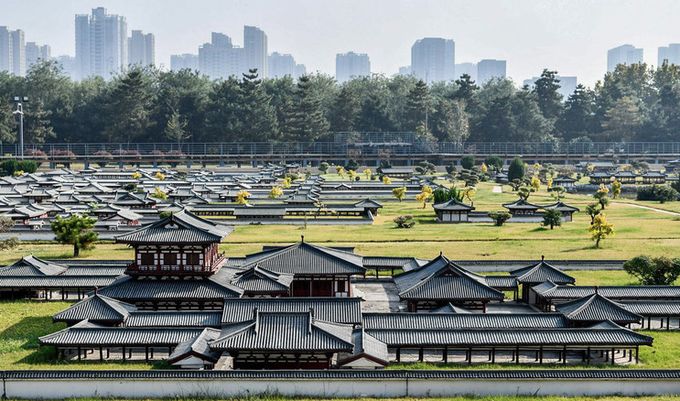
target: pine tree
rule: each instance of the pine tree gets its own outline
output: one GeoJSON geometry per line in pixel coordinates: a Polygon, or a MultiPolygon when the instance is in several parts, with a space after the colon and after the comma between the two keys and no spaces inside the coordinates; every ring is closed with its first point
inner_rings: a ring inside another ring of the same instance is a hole
{"type": "Polygon", "coordinates": [[[409,92],[405,111],[406,127],[409,131],[416,131],[417,128],[423,126],[425,130],[429,130],[428,119],[431,107],[429,90],[426,83],[420,79],[409,92]]]}
{"type": "Polygon", "coordinates": [[[560,80],[556,78],[557,72],[546,69],[544,69],[539,79],[534,84],[532,92],[536,96],[539,107],[543,116],[547,119],[556,119],[560,114],[562,110],[562,96],[558,91],[561,86],[559,84],[560,80]]]}
{"type": "Polygon", "coordinates": [[[240,83],[241,92],[240,105],[242,125],[241,134],[250,141],[267,141],[278,136],[278,124],[275,111],[271,104],[271,97],[267,94],[262,85],[262,81],[258,77],[257,69],[250,69],[247,74],[243,74],[243,78],[240,83]]]}
{"type": "Polygon", "coordinates": [[[320,99],[313,86],[309,76],[301,76],[298,81],[295,92],[295,101],[293,111],[293,117],[291,123],[291,140],[302,142],[313,142],[328,132],[330,127],[329,123],[325,116],[320,99]]]}

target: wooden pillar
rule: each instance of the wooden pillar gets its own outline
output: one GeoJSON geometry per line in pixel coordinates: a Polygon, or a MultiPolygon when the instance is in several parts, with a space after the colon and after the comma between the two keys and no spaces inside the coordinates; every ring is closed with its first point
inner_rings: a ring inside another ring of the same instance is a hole
{"type": "Polygon", "coordinates": [[[611,364],[614,365],[615,363],[615,348],[612,348],[611,353],[611,364]]]}
{"type": "Polygon", "coordinates": [[[636,345],[635,354],[635,363],[638,364],[639,362],[639,345],[636,345]]]}
{"type": "Polygon", "coordinates": [[[122,355],[123,361],[126,361],[126,355],[125,348],[123,345],[122,350],[122,355]]]}
{"type": "Polygon", "coordinates": [[[563,346],[562,355],[562,363],[565,364],[566,364],[567,356],[567,346],[565,345],[563,346]]]}
{"type": "Polygon", "coordinates": [[[78,352],[77,358],[79,362],[81,359],[81,348],[79,345],[77,348],[77,354],[78,352]]]}
{"type": "Polygon", "coordinates": [[[99,348],[99,355],[100,361],[103,361],[104,357],[103,359],[103,348],[101,345],[99,348]]]}
{"type": "Polygon", "coordinates": [[[632,357],[633,353],[632,349],[630,350],[628,350],[628,362],[631,362],[632,361],[632,357]]]}
{"type": "Polygon", "coordinates": [[[469,366],[472,362],[472,348],[470,347],[468,347],[468,364],[469,366]]]}
{"type": "Polygon", "coordinates": [[[145,346],[145,361],[148,362],[149,362],[149,347],[147,346],[145,346]]]}
{"type": "Polygon", "coordinates": [[[667,319],[666,322],[666,329],[667,331],[670,330],[670,317],[665,318],[667,319]]]}
{"type": "Polygon", "coordinates": [[[396,361],[399,362],[400,362],[400,358],[401,348],[399,347],[397,347],[396,352],[396,361]]]}
{"type": "Polygon", "coordinates": [[[516,348],[516,356],[515,363],[517,364],[521,363],[518,361],[520,361],[520,357],[519,352],[520,350],[518,345],[516,348]]]}
{"type": "Polygon", "coordinates": [[[544,358],[543,346],[541,345],[539,349],[539,356],[540,354],[539,360],[539,364],[543,364],[543,356],[544,358]]]}
{"type": "Polygon", "coordinates": [[[424,358],[424,351],[423,347],[420,347],[419,349],[418,360],[419,362],[423,362],[424,358]]]}
{"type": "Polygon", "coordinates": [[[591,359],[591,351],[590,347],[588,347],[586,352],[587,354],[587,364],[590,365],[591,359]]]}
{"type": "Polygon", "coordinates": [[[495,363],[495,359],[496,355],[495,347],[492,347],[491,353],[492,357],[491,362],[494,363],[495,363]]]}
{"type": "Polygon", "coordinates": [[[448,363],[448,346],[445,346],[443,352],[443,361],[444,363],[448,363]]]}

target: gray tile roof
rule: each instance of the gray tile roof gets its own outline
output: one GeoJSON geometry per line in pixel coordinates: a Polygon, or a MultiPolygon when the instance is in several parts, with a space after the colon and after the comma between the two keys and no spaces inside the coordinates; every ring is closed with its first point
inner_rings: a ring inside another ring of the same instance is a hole
{"type": "Polygon", "coordinates": [[[361,307],[361,298],[331,298],[323,297],[319,298],[309,297],[283,297],[281,298],[230,298],[224,300],[222,323],[227,324],[244,322],[252,319],[254,309],[264,312],[307,312],[312,308],[317,319],[349,324],[360,324],[362,320],[361,307]]]}
{"type": "Polygon", "coordinates": [[[470,272],[452,262],[442,255],[440,255],[422,267],[400,274],[394,278],[401,299],[453,300],[502,300],[504,297],[503,293],[488,286],[484,277],[470,272]]]}
{"type": "Polygon", "coordinates": [[[153,299],[157,300],[194,299],[209,299],[214,300],[235,297],[239,297],[243,291],[227,283],[218,282],[212,278],[196,279],[139,279],[125,276],[118,279],[110,285],[100,290],[99,293],[112,298],[126,300],[142,300],[153,299]]]}
{"type": "Polygon", "coordinates": [[[116,277],[106,276],[72,276],[60,275],[58,276],[45,276],[23,277],[0,277],[0,288],[13,288],[17,289],[21,288],[36,289],[53,288],[57,289],[62,288],[80,288],[85,289],[106,287],[116,280],[116,277]]]}
{"type": "Polygon", "coordinates": [[[51,276],[63,274],[67,270],[66,266],[41,259],[30,255],[23,258],[9,266],[0,268],[0,276],[51,276]]]}
{"type": "Polygon", "coordinates": [[[123,243],[137,244],[142,243],[174,243],[178,242],[191,243],[205,243],[220,242],[231,230],[230,228],[201,218],[185,210],[174,213],[170,216],[131,232],[116,237],[116,242],[123,243]]]}
{"type": "Polygon", "coordinates": [[[564,203],[561,201],[559,201],[552,204],[542,206],[544,210],[549,210],[554,209],[561,212],[578,212],[579,210],[578,208],[564,203]]]}
{"type": "Polygon", "coordinates": [[[204,329],[196,328],[132,328],[96,326],[85,321],[76,325],[39,338],[40,343],[44,345],[100,345],[104,346],[125,345],[151,346],[158,345],[175,345],[192,338],[201,333],[204,329]]]}
{"type": "Polygon", "coordinates": [[[130,314],[125,322],[125,327],[220,327],[222,311],[137,311],[130,314]]]}
{"type": "Polygon", "coordinates": [[[567,345],[590,346],[617,346],[652,345],[653,338],[616,325],[616,327],[576,328],[518,328],[470,329],[436,330],[417,329],[413,330],[390,329],[386,330],[367,330],[368,333],[389,346],[441,346],[445,345],[456,346],[505,346],[509,347],[527,345],[544,345],[563,346],[567,345]]]}
{"type": "Polygon", "coordinates": [[[243,289],[247,293],[269,293],[288,292],[294,277],[292,274],[286,274],[274,272],[261,267],[257,263],[255,265],[243,271],[236,272],[230,281],[233,285],[243,289]]]}
{"type": "Polygon", "coordinates": [[[353,326],[321,321],[313,317],[311,312],[301,313],[277,312],[272,313],[255,311],[254,316],[248,322],[225,327],[219,337],[210,344],[211,348],[222,350],[275,351],[289,352],[298,351],[324,352],[329,351],[353,351],[352,336],[353,326]]]}
{"type": "Polygon", "coordinates": [[[680,316],[680,302],[656,301],[629,301],[622,303],[620,303],[624,308],[633,313],[644,316],[680,316]]]}
{"type": "Polygon", "coordinates": [[[634,300],[671,300],[680,301],[680,286],[601,286],[597,287],[593,286],[584,286],[556,285],[553,283],[545,283],[532,289],[543,298],[550,299],[572,300],[589,296],[597,292],[601,295],[615,301],[634,300]]]}
{"type": "Polygon", "coordinates": [[[587,297],[561,304],[556,307],[557,310],[565,315],[569,320],[576,321],[586,321],[590,322],[611,320],[620,324],[624,324],[638,322],[643,318],[639,315],[631,312],[622,305],[612,301],[604,297],[598,293],[596,293],[587,297]]]}
{"type": "Polygon", "coordinates": [[[216,362],[219,358],[222,352],[212,350],[209,345],[210,342],[218,338],[220,334],[220,330],[209,328],[205,328],[204,330],[194,337],[179,343],[172,353],[168,358],[168,363],[172,364],[182,360],[182,359],[193,356],[211,362],[216,362]]]}
{"type": "Polygon", "coordinates": [[[447,304],[441,307],[431,310],[430,313],[460,313],[467,314],[472,313],[470,310],[448,303],[447,304]]]}
{"type": "Polygon", "coordinates": [[[549,281],[559,284],[571,284],[575,282],[574,278],[568,275],[557,268],[551,265],[543,259],[541,261],[535,264],[512,271],[510,274],[515,277],[521,283],[542,283],[549,281]]]}
{"type": "Polygon", "coordinates": [[[127,319],[131,312],[137,309],[134,305],[128,304],[96,293],[80,301],[65,310],[58,313],[53,316],[53,320],[57,322],[61,321],[66,322],[76,322],[86,320],[93,322],[110,322],[121,323],[127,319]]]}
{"type": "Polygon", "coordinates": [[[513,202],[509,203],[502,204],[502,206],[510,210],[537,210],[541,208],[539,205],[536,205],[529,202],[523,199],[520,199],[513,202]]]}
{"type": "Polygon", "coordinates": [[[563,315],[556,313],[535,313],[529,314],[495,313],[364,313],[363,318],[363,325],[366,330],[381,329],[459,329],[496,328],[558,328],[567,327],[568,322],[563,315]]]}
{"type": "Polygon", "coordinates": [[[464,203],[458,201],[454,199],[441,203],[435,204],[433,206],[434,210],[457,211],[470,211],[475,209],[475,208],[464,203]]]}
{"type": "Polygon", "coordinates": [[[365,273],[361,256],[351,253],[331,248],[314,245],[304,242],[300,242],[281,249],[261,252],[257,254],[248,255],[244,269],[256,264],[265,269],[276,272],[297,275],[348,275],[365,273]]]}

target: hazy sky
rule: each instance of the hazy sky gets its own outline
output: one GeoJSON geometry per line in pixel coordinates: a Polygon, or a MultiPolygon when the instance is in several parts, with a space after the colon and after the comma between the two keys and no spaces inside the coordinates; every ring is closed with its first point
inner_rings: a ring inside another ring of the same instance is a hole
{"type": "Polygon", "coordinates": [[[246,24],[261,27],[269,37],[269,51],[292,53],[298,62],[306,65],[309,70],[334,74],[335,53],[352,51],[369,53],[373,72],[395,74],[399,67],[410,64],[410,47],[416,39],[428,36],[452,38],[456,43],[456,63],[489,58],[508,59],[508,75],[518,82],[539,74],[543,67],[555,68],[563,75],[578,75],[579,81],[591,85],[606,71],[606,49],[627,43],[644,48],[645,61],[656,65],[657,46],[680,41],[680,0],[666,0],[246,0],[0,0],[0,25],[24,29],[27,41],[51,44],[53,55],[74,54],[74,14],[89,13],[92,7],[105,6],[110,13],[123,15],[127,18],[129,30],[139,29],[156,34],[157,63],[169,66],[170,54],[190,52],[195,54],[199,45],[208,41],[212,31],[227,33],[237,44],[242,44],[242,26],[246,24]]]}

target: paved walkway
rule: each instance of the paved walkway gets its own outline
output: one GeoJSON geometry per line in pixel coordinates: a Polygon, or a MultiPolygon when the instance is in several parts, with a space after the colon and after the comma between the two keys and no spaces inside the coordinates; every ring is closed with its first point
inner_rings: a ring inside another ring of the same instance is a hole
{"type": "Polygon", "coordinates": [[[362,312],[400,312],[400,302],[397,291],[396,286],[393,281],[388,280],[377,282],[357,282],[351,283],[353,292],[353,296],[360,297],[364,299],[361,306],[362,312]]]}
{"type": "Polygon", "coordinates": [[[492,193],[503,193],[502,186],[494,186],[492,189],[492,193]]]}
{"type": "Polygon", "coordinates": [[[619,204],[626,205],[642,209],[654,211],[659,213],[671,215],[676,216],[680,216],[680,213],[666,210],[637,204],[622,202],[614,202],[619,204]]]}

